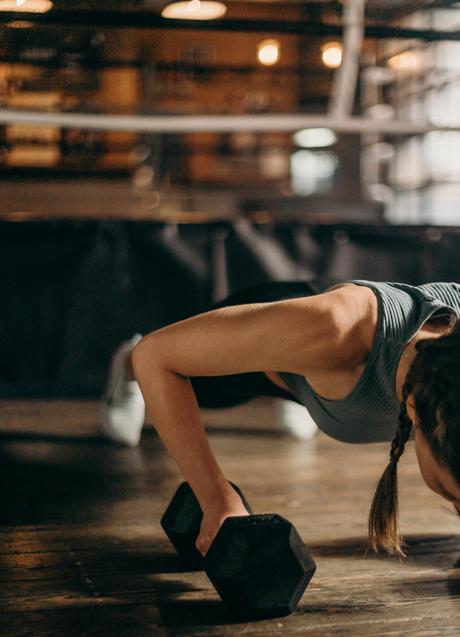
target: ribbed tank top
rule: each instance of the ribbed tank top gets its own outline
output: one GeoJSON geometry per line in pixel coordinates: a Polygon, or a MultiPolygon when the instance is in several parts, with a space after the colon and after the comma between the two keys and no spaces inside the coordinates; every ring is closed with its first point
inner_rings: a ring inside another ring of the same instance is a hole
{"type": "Polygon", "coordinates": [[[300,402],[305,405],[320,429],[333,438],[347,443],[363,443],[389,441],[393,438],[398,425],[399,405],[395,385],[398,363],[406,345],[425,322],[435,315],[453,313],[460,317],[460,283],[432,283],[416,286],[406,284],[373,282],[362,280],[352,280],[345,282],[368,287],[374,291],[378,301],[378,320],[373,343],[362,374],[354,388],[347,397],[337,400],[326,399],[317,394],[302,375],[283,372],[278,373],[300,402]]]}

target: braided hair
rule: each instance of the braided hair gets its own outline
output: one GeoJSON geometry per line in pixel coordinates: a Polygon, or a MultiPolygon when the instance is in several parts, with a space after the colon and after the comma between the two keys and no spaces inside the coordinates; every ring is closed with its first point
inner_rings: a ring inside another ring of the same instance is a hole
{"type": "Polygon", "coordinates": [[[397,466],[411,433],[412,422],[408,415],[406,405],[409,394],[413,394],[420,430],[426,439],[436,460],[449,471],[460,486],[460,319],[450,318],[448,334],[435,339],[426,339],[418,342],[416,346],[416,355],[407,375],[402,391],[402,400],[397,431],[391,445],[389,462],[376,488],[369,515],[369,545],[375,552],[383,548],[388,554],[404,557],[403,546],[399,530],[398,513],[398,485],[397,466]]]}

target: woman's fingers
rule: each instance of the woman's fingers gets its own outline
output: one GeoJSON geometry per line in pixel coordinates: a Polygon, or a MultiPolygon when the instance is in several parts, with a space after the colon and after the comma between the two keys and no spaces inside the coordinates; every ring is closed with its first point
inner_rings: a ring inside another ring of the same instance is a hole
{"type": "Polygon", "coordinates": [[[202,538],[203,537],[199,536],[196,542],[196,546],[200,553],[204,556],[207,552],[208,551],[211,544],[212,543],[210,538],[206,537],[202,538]]]}

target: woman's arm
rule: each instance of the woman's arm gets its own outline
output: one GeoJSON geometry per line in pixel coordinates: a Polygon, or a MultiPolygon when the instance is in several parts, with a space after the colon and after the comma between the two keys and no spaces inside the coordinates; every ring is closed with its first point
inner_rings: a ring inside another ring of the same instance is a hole
{"type": "Polygon", "coordinates": [[[321,295],[275,302],[226,307],[198,315],[153,332],[140,341],[133,353],[133,368],[145,399],[148,411],[163,442],[192,488],[204,512],[213,510],[218,519],[223,510],[241,512],[241,502],[227,481],[216,461],[201,423],[199,408],[189,378],[195,376],[208,376],[267,370],[288,371],[306,375],[310,369],[341,367],[354,358],[361,345],[362,315],[345,287],[321,295]]]}

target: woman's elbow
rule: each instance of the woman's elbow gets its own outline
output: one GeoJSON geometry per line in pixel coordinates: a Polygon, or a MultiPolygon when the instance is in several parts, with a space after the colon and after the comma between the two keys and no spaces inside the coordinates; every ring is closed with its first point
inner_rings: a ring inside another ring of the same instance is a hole
{"type": "Polygon", "coordinates": [[[155,331],[143,337],[135,346],[132,352],[132,366],[135,378],[139,383],[146,373],[150,373],[162,366],[163,357],[162,352],[163,347],[160,343],[161,339],[156,336],[155,331]]]}

